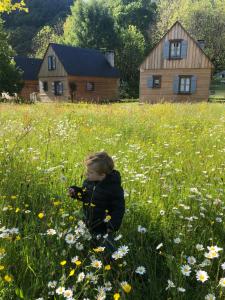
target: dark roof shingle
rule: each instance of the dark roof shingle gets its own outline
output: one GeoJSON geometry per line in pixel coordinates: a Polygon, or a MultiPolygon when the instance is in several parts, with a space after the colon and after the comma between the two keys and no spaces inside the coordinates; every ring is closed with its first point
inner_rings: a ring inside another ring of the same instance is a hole
{"type": "Polygon", "coordinates": [[[40,66],[42,62],[42,59],[38,59],[25,57],[21,56],[16,56],[14,59],[17,67],[19,67],[23,72],[22,78],[25,80],[38,80],[38,75],[40,66]]]}
{"type": "Polygon", "coordinates": [[[105,77],[112,77],[119,78],[120,74],[117,68],[111,66],[105,56],[100,51],[93,49],[82,48],[51,43],[50,44],[63,65],[68,75],[82,76],[105,77]]]}

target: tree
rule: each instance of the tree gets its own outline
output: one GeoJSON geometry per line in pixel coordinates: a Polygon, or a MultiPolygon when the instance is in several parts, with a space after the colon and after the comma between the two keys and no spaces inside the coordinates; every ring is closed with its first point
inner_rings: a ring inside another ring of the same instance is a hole
{"type": "Polygon", "coordinates": [[[116,59],[118,67],[121,73],[122,84],[121,97],[127,97],[127,96],[136,98],[138,97],[139,83],[139,68],[138,68],[140,64],[143,59],[145,48],[145,41],[144,37],[140,31],[133,25],[129,25],[127,29],[122,29],[120,33],[120,47],[116,51],[116,59]]]}
{"type": "Polygon", "coordinates": [[[52,27],[48,25],[41,28],[41,29],[32,40],[32,52],[34,57],[39,58],[43,58],[43,57],[50,42],[54,43],[58,43],[62,42],[62,33],[57,26],[52,27]]]}
{"type": "Polygon", "coordinates": [[[93,0],[87,1],[77,0],[71,8],[71,15],[67,19],[64,26],[64,40],[66,44],[68,44],[83,47],[100,49],[101,48],[105,48],[111,50],[115,49],[117,42],[117,37],[114,25],[114,21],[112,17],[109,12],[109,10],[104,3],[97,0],[93,0]]]}
{"type": "Polygon", "coordinates": [[[155,21],[156,13],[156,4],[148,0],[104,0],[107,1],[118,27],[126,28],[130,25],[134,25],[142,34],[145,38],[146,43],[149,40],[148,31],[151,26],[155,21]]]}
{"type": "Polygon", "coordinates": [[[15,63],[13,59],[14,53],[11,48],[8,44],[7,40],[7,36],[5,32],[3,30],[3,23],[1,19],[0,20],[0,94],[4,92],[10,94],[8,95],[13,95],[14,93],[18,93],[22,88],[23,87],[23,83],[20,71],[16,68],[15,63]]]}
{"type": "Polygon", "coordinates": [[[70,11],[70,6],[73,1],[74,0],[30,0],[27,3],[27,8],[29,9],[29,13],[22,11],[14,11],[9,14],[10,15],[4,14],[3,17],[5,21],[4,27],[9,33],[9,42],[15,51],[20,55],[30,55],[34,56],[34,53],[32,51],[32,41],[42,28],[46,26],[51,26],[49,27],[54,28],[63,21],[63,24],[67,16],[70,11]]]}
{"type": "Polygon", "coordinates": [[[0,13],[5,13],[3,12],[10,13],[12,11],[17,10],[21,10],[22,12],[22,10],[27,12],[29,10],[26,7],[26,5],[24,1],[24,0],[17,1],[7,0],[0,0],[0,13]]]}

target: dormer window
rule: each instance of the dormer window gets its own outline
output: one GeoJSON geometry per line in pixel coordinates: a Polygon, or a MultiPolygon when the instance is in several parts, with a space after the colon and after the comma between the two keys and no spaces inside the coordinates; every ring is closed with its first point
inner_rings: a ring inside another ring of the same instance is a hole
{"type": "Polygon", "coordinates": [[[50,71],[51,70],[55,70],[56,68],[56,60],[55,56],[48,56],[48,70],[50,71]]]}
{"type": "Polygon", "coordinates": [[[181,50],[182,40],[171,40],[170,43],[170,58],[173,59],[177,59],[181,58],[181,50]]]}

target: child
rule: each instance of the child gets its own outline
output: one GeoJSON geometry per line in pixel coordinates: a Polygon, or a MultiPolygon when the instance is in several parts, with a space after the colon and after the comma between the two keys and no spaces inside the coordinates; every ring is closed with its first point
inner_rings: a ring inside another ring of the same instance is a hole
{"type": "Polygon", "coordinates": [[[114,170],[114,163],[112,158],[105,152],[99,152],[92,155],[88,156],[85,162],[87,171],[86,175],[87,179],[83,183],[82,188],[75,186],[71,186],[69,189],[69,195],[74,198],[83,202],[84,221],[94,239],[100,234],[103,235],[108,234],[108,238],[104,241],[106,249],[111,252],[115,250],[112,241],[112,233],[118,230],[121,225],[125,210],[124,192],[121,183],[121,178],[120,173],[116,170],[114,170]]]}

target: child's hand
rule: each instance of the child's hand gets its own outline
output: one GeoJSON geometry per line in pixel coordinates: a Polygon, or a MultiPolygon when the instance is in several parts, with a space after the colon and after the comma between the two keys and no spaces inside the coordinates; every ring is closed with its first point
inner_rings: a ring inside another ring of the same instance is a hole
{"type": "Polygon", "coordinates": [[[69,188],[68,193],[69,196],[71,197],[75,197],[75,190],[73,188],[69,188]]]}

